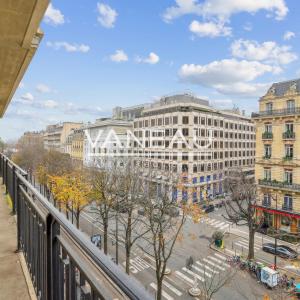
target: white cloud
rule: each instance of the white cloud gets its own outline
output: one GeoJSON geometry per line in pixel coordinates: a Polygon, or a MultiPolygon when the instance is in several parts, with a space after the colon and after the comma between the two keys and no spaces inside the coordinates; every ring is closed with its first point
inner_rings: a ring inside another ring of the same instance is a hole
{"type": "Polygon", "coordinates": [[[63,112],[66,114],[72,114],[70,115],[79,114],[84,114],[100,116],[98,115],[103,112],[101,108],[100,107],[90,106],[79,106],[71,102],[69,102],[64,105],[63,112]]]}
{"type": "Polygon", "coordinates": [[[49,88],[47,85],[40,83],[42,84],[38,84],[36,87],[36,90],[41,93],[47,93],[51,92],[50,86],[49,88]]]}
{"type": "Polygon", "coordinates": [[[117,12],[108,5],[103,3],[97,3],[97,7],[99,14],[99,15],[97,19],[100,24],[104,27],[109,28],[113,28],[115,24],[118,14],[117,12]]]}
{"type": "Polygon", "coordinates": [[[21,96],[21,99],[26,101],[27,102],[32,102],[34,100],[34,96],[30,93],[29,92],[25,93],[25,94],[21,96]]]}
{"type": "Polygon", "coordinates": [[[64,24],[65,20],[64,21],[64,16],[61,12],[61,11],[53,7],[54,6],[50,3],[46,11],[44,19],[45,23],[47,23],[56,26],[56,25],[60,25],[64,24]]]}
{"type": "Polygon", "coordinates": [[[21,89],[25,88],[25,85],[22,81],[20,82],[18,87],[21,89]]]}
{"type": "Polygon", "coordinates": [[[206,65],[184,64],[179,71],[179,76],[181,80],[186,82],[216,89],[219,92],[223,94],[240,95],[252,96],[257,94],[258,90],[260,90],[264,87],[260,84],[248,83],[267,73],[279,74],[281,70],[279,67],[267,65],[256,61],[248,61],[244,60],[240,61],[235,59],[225,59],[218,61],[214,61],[206,65]]]}
{"type": "Polygon", "coordinates": [[[291,31],[287,31],[287,33],[286,31],[283,37],[284,40],[289,40],[295,37],[295,33],[291,31]]]}
{"type": "Polygon", "coordinates": [[[145,58],[137,57],[136,60],[138,63],[144,63],[153,64],[157,64],[160,60],[159,56],[153,52],[151,52],[147,58],[145,58]]]}
{"type": "Polygon", "coordinates": [[[117,51],[114,54],[110,55],[110,57],[111,61],[118,62],[123,62],[128,61],[128,57],[126,53],[122,50],[115,50],[117,51]]]}
{"type": "Polygon", "coordinates": [[[238,13],[245,12],[253,14],[261,10],[265,10],[269,13],[273,14],[278,21],[284,19],[288,12],[288,9],[286,5],[285,0],[241,0],[206,0],[200,4],[198,0],[175,0],[176,4],[175,6],[167,8],[163,16],[163,17],[166,22],[170,22],[174,19],[187,14],[195,14],[207,18],[207,19],[216,17],[220,20],[229,20],[232,15],[238,13]]]}
{"type": "Polygon", "coordinates": [[[57,102],[53,100],[47,100],[42,102],[41,102],[44,107],[47,108],[54,109],[52,108],[57,108],[58,106],[58,102],[57,102]]]}
{"type": "Polygon", "coordinates": [[[67,42],[47,42],[47,46],[52,48],[56,50],[64,49],[67,52],[76,52],[87,53],[90,49],[91,48],[87,45],[83,44],[71,44],[67,42]]]}
{"type": "Polygon", "coordinates": [[[296,54],[290,51],[292,47],[286,46],[279,46],[276,42],[270,41],[264,42],[260,44],[255,41],[244,40],[240,39],[233,42],[231,46],[231,51],[233,56],[244,59],[262,61],[273,63],[282,64],[280,65],[288,64],[294,61],[298,58],[296,54]]]}
{"type": "Polygon", "coordinates": [[[202,23],[194,20],[190,25],[189,27],[190,31],[197,35],[201,37],[205,37],[206,36],[212,38],[214,38],[220,36],[230,36],[231,34],[231,27],[228,27],[223,24],[225,23],[220,22],[216,23],[214,22],[210,22],[202,23]]]}

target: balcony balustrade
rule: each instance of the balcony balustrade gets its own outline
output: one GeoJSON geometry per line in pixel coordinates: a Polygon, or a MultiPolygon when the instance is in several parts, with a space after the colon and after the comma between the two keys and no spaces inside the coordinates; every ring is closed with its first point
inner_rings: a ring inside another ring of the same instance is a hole
{"type": "Polygon", "coordinates": [[[266,132],[262,133],[262,139],[265,140],[269,140],[273,139],[273,133],[271,132],[266,132]]]}
{"type": "Polygon", "coordinates": [[[300,107],[293,107],[295,108],[290,108],[273,110],[269,110],[253,113],[252,112],[252,117],[254,118],[265,117],[274,116],[278,116],[293,115],[300,114],[300,107]]]}
{"type": "Polygon", "coordinates": [[[85,299],[122,299],[149,300],[153,298],[134,278],[130,277],[107,256],[94,245],[90,241],[88,237],[71,223],[36,189],[28,179],[28,174],[2,154],[0,154],[0,171],[6,190],[13,202],[13,211],[17,216],[17,250],[23,252],[37,297],[42,300],[85,299]]]}
{"type": "Polygon", "coordinates": [[[290,205],[282,204],[282,210],[288,211],[292,211],[293,209],[292,205],[290,205]]]}
{"type": "Polygon", "coordinates": [[[291,190],[296,191],[300,191],[300,184],[289,183],[287,182],[282,182],[274,180],[259,179],[258,182],[259,185],[261,186],[265,186],[275,188],[291,190]]]}
{"type": "Polygon", "coordinates": [[[287,131],[283,133],[282,138],[286,140],[289,139],[295,139],[295,132],[289,131],[287,131]]]}

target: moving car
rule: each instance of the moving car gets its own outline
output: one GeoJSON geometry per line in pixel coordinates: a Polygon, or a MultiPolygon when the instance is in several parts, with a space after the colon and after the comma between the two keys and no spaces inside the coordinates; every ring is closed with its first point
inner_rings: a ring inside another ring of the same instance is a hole
{"type": "Polygon", "coordinates": [[[209,213],[214,211],[214,205],[210,204],[208,205],[204,205],[203,204],[202,209],[204,213],[209,213]]]}
{"type": "MultiPolygon", "coordinates": [[[[291,259],[295,259],[298,257],[298,253],[296,251],[289,247],[284,245],[277,245],[276,254],[281,257],[284,258],[291,259]]],[[[271,243],[265,243],[267,244],[263,244],[262,250],[269,253],[274,254],[275,254],[275,244],[271,243]]]]}

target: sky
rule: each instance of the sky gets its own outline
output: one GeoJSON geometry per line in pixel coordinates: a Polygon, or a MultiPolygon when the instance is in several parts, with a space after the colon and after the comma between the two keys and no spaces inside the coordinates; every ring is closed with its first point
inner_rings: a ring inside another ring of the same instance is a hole
{"type": "Polygon", "coordinates": [[[47,125],[65,121],[94,122],[97,118],[111,115],[112,108],[116,106],[128,106],[156,101],[159,97],[172,94],[188,92],[210,101],[213,106],[222,109],[236,106],[250,114],[258,109],[258,98],[263,96],[272,83],[300,77],[300,24],[299,20],[300,2],[295,0],[116,0],[53,0],[47,10],[41,25],[45,35],[35,56],[20,85],[4,117],[0,121],[0,136],[5,140],[17,139],[24,132],[44,129],[47,125]]]}

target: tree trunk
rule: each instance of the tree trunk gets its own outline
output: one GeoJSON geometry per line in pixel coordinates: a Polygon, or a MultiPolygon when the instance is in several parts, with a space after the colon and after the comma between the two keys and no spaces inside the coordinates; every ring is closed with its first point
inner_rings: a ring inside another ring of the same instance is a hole
{"type": "Polygon", "coordinates": [[[161,300],[162,298],[162,281],[163,277],[159,277],[161,278],[157,278],[157,289],[156,296],[156,300],[161,300]]]}
{"type": "Polygon", "coordinates": [[[69,221],[69,214],[68,205],[67,204],[65,205],[66,215],[66,216],[69,221]]]}
{"type": "Polygon", "coordinates": [[[77,229],[79,229],[80,223],[80,210],[77,210],[76,217],[76,225],[77,229]]]}
{"type": "Polygon", "coordinates": [[[130,272],[130,249],[129,251],[128,247],[126,247],[126,272],[129,276],[130,272]]]}
{"type": "Polygon", "coordinates": [[[106,221],[103,226],[103,228],[104,242],[103,247],[104,253],[107,254],[108,250],[108,225],[106,221]]]}
{"type": "Polygon", "coordinates": [[[248,260],[254,259],[254,243],[255,231],[251,225],[249,227],[249,241],[248,256],[248,260]]]}
{"type": "Polygon", "coordinates": [[[131,225],[132,220],[130,214],[128,218],[128,223],[126,235],[126,272],[128,275],[130,271],[129,269],[130,265],[131,247],[131,234],[132,230],[131,225]]]}

